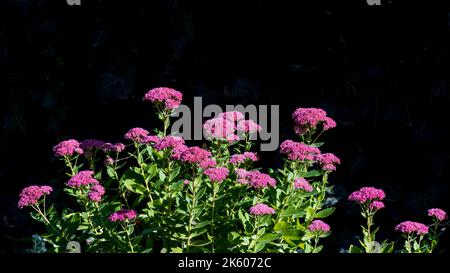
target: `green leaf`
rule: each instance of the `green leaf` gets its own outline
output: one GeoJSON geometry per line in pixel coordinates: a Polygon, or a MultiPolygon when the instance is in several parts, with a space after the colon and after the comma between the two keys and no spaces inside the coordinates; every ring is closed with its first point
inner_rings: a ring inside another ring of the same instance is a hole
{"type": "Polygon", "coordinates": [[[156,164],[151,164],[148,169],[148,171],[150,179],[154,177],[156,174],[158,168],[156,164]]]}
{"type": "Polygon", "coordinates": [[[314,215],[314,218],[325,218],[331,215],[335,210],[335,208],[333,207],[329,207],[331,208],[327,208],[318,212],[314,215]]]}
{"type": "Polygon", "coordinates": [[[320,147],[324,145],[324,142],[317,142],[310,145],[310,146],[319,148],[320,147]]]}
{"type": "Polygon", "coordinates": [[[169,182],[173,181],[178,175],[180,172],[181,167],[179,167],[177,168],[170,173],[169,178],[169,182]]]}
{"type": "Polygon", "coordinates": [[[295,208],[289,208],[283,211],[282,211],[280,216],[283,217],[287,217],[292,216],[301,217],[305,215],[306,214],[304,210],[303,209],[295,208]]]}
{"type": "Polygon", "coordinates": [[[303,174],[304,179],[305,178],[312,177],[316,177],[321,175],[322,173],[321,171],[315,170],[310,170],[312,171],[308,171],[308,172],[303,174]]]}
{"type": "Polygon", "coordinates": [[[284,221],[280,221],[276,223],[274,227],[274,231],[282,231],[288,229],[289,225],[285,222],[284,221]]]}
{"type": "Polygon", "coordinates": [[[314,247],[313,253],[318,253],[323,249],[323,245],[321,245],[317,246],[315,249],[314,247]]]}
{"type": "Polygon", "coordinates": [[[264,249],[264,248],[266,244],[264,243],[259,242],[259,244],[258,242],[255,246],[254,252],[257,253],[264,249]]]}
{"type": "Polygon", "coordinates": [[[358,247],[351,245],[350,245],[349,249],[349,253],[363,253],[362,249],[361,249],[358,247]]]}
{"type": "Polygon", "coordinates": [[[278,239],[281,238],[282,235],[281,234],[277,234],[269,233],[264,235],[258,239],[258,243],[267,243],[278,239]]]}
{"type": "Polygon", "coordinates": [[[135,180],[130,179],[126,179],[122,182],[125,187],[129,190],[133,192],[135,192],[134,188],[133,186],[137,184],[133,181],[135,180]]]}

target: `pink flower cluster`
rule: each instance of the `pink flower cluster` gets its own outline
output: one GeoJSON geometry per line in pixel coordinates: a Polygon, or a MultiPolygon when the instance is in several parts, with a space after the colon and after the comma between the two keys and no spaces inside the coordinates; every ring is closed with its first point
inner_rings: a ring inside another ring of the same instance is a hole
{"type": "Polygon", "coordinates": [[[21,209],[27,206],[36,205],[38,201],[42,196],[50,194],[53,190],[52,187],[48,186],[38,186],[35,185],[24,188],[19,195],[18,207],[21,209]]]}
{"type": "Polygon", "coordinates": [[[242,120],[245,118],[243,114],[241,112],[237,111],[231,111],[227,112],[219,113],[218,118],[225,119],[226,119],[234,123],[242,120]]]}
{"type": "Polygon", "coordinates": [[[77,140],[71,139],[69,139],[61,142],[52,148],[54,152],[56,157],[72,156],[74,153],[79,154],[83,154],[83,149],[80,148],[80,144],[77,140]]]}
{"type": "Polygon", "coordinates": [[[185,143],[183,139],[181,137],[173,136],[166,136],[166,137],[159,139],[153,144],[153,146],[156,150],[160,151],[167,148],[171,148],[172,149],[179,146],[179,145],[183,145],[185,143]]]}
{"type": "Polygon", "coordinates": [[[75,175],[71,177],[67,183],[68,186],[78,188],[89,185],[96,185],[100,183],[94,178],[93,179],[94,172],[92,171],[81,171],[75,175]]]}
{"type": "Polygon", "coordinates": [[[280,152],[283,154],[287,154],[289,160],[300,161],[313,161],[317,158],[315,157],[320,154],[320,150],[318,148],[307,145],[303,143],[296,142],[291,140],[287,140],[280,144],[280,152]]]}
{"type": "Polygon", "coordinates": [[[211,119],[207,120],[203,125],[204,132],[206,137],[210,140],[214,139],[225,140],[232,142],[239,140],[239,137],[235,133],[235,123],[229,120],[225,114],[224,116],[211,119]]]}
{"type": "Polygon", "coordinates": [[[313,190],[313,188],[305,178],[298,178],[294,180],[294,188],[302,190],[306,192],[312,192],[313,190]]]}
{"type": "Polygon", "coordinates": [[[375,187],[363,187],[357,191],[353,192],[348,198],[349,201],[357,202],[361,204],[363,204],[369,201],[378,200],[382,200],[385,198],[385,194],[383,190],[374,188],[375,187]]]}
{"type": "Polygon", "coordinates": [[[235,154],[231,156],[230,161],[231,164],[236,165],[240,164],[246,161],[247,160],[253,161],[253,162],[258,160],[256,153],[250,152],[245,152],[242,154],[235,154]]]}
{"type": "Polygon", "coordinates": [[[256,216],[261,215],[266,215],[275,214],[275,210],[269,206],[263,203],[259,203],[251,207],[250,206],[249,213],[256,216]]]}
{"type": "Polygon", "coordinates": [[[316,156],[316,160],[321,166],[322,170],[328,171],[332,171],[336,170],[335,164],[340,164],[340,159],[332,153],[323,153],[325,154],[320,154],[316,156]]]}
{"type": "Polygon", "coordinates": [[[90,189],[89,194],[88,192],[88,197],[91,201],[96,202],[100,202],[102,198],[105,193],[105,188],[99,184],[94,184],[90,189]]]}
{"type": "Polygon", "coordinates": [[[315,220],[313,221],[312,221],[308,228],[310,231],[317,232],[322,232],[327,233],[325,232],[330,232],[330,226],[321,220],[315,220]]]}
{"type": "Polygon", "coordinates": [[[109,143],[104,143],[102,146],[102,150],[106,153],[110,152],[114,152],[118,153],[124,151],[125,149],[125,145],[121,143],[117,143],[113,144],[109,143]]]}
{"type": "Polygon", "coordinates": [[[178,160],[185,162],[194,163],[200,163],[205,160],[209,158],[212,154],[210,152],[206,150],[196,146],[192,147],[188,147],[184,145],[179,145],[173,149],[172,152],[172,158],[178,160]]]}
{"type": "Polygon", "coordinates": [[[395,227],[395,230],[405,234],[410,234],[415,233],[418,235],[423,235],[428,233],[429,231],[429,227],[421,223],[410,221],[406,221],[399,224],[395,227]]]}
{"type": "Polygon", "coordinates": [[[260,172],[256,170],[254,171],[249,171],[242,169],[237,169],[236,172],[238,175],[238,183],[248,185],[254,188],[259,189],[264,188],[269,186],[271,187],[275,187],[276,185],[276,180],[268,175],[260,172]]]}
{"type": "Polygon", "coordinates": [[[145,94],[144,99],[144,100],[148,100],[154,103],[156,102],[163,103],[165,107],[166,108],[170,110],[177,108],[181,103],[183,97],[182,93],[174,89],[165,87],[159,87],[150,90],[145,94]]]}
{"type": "Polygon", "coordinates": [[[137,217],[137,215],[136,211],[127,209],[121,209],[111,214],[108,219],[109,219],[110,222],[115,222],[120,221],[118,222],[123,222],[127,220],[131,220],[137,217]]]}
{"type": "Polygon", "coordinates": [[[371,209],[376,211],[384,208],[385,206],[383,202],[375,200],[376,201],[372,201],[369,206],[370,208],[371,209]]]}
{"type": "Polygon", "coordinates": [[[295,132],[300,135],[304,134],[306,132],[311,129],[315,129],[319,123],[323,123],[323,130],[328,130],[332,128],[336,127],[336,122],[332,119],[328,117],[326,112],[322,109],[314,108],[299,108],[291,115],[296,124],[294,127],[295,132]]]}
{"type": "Polygon", "coordinates": [[[136,127],[137,128],[130,129],[124,136],[125,139],[140,143],[144,143],[145,140],[149,133],[148,131],[142,128],[136,127]]]}
{"type": "Polygon", "coordinates": [[[214,167],[218,164],[217,163],[214,159],[210,158],[207,158],[203,160],[199,163],[199,167],[205,169],[209,168],[214,167]]]}
{"type": "Polygon", "coordinates": [[[227,168],[223,167],[219,167],[215,168],[210,168],[205,170],[204,173],[205,175],[209,177],[209,178],[212,182],[216,182],[220,183],[228,177],[229,171],[227,168]]]}
{"type": "Polygon", "coordinates": [[[238,122],[237,126],[237,130],[244,133],[248,133],[252,134],[258,132],[262,130],[262,127],[258,124],[256,123],[252,120],[242,120],[238,122]]]}
{"type": "Polygon", "coordinates": [[[428,210],[428,216],[433,217],[440,221],[443,221],[447,219],[447,214],[444,210],[437,208],[433,208],[428,210]]]}

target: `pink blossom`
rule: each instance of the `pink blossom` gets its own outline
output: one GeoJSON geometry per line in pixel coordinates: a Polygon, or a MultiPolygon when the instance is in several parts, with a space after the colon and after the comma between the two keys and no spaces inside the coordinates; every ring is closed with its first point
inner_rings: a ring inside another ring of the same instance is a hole
{"type": "Polygon", "coordinates": [[[18,207],[21,209],[24,207],[29,206],[36,205],[38,201],[42,196],[50,194],[53,190],[52,187],[48,186],[40,186],[32,185],[34,186],[29,186],[23,189],[19,195],[18,207]]]}
{"type": "Polygon", "coordinates": [[[370,208],[371,209],[376,211],[384,208],[385,206],[383,202],[375,200],[376,201],[372,201],[369,206],[370,208]]]}
{"type": "Polygon", "coordinates": [[[219,118],[226,119],[232,122],[237,122],[244,119],[245,118],[243,114],[241,112],[237,111],[228,111],[230,112],[226,112],[220,113],[217,117],[219,118]]]}
{"type": "Polygon", "coordinates": [[[225,180],[229,173],[229,171],[227,168],[223,167],[218,167],[216,168],[210,168],[205,170],[204,172],[205,176],[206,174],[212,182],[216,182],[220,183],[224,180],[225,180]]]}
{"type": "Polygon", "coordinates": [[[276,185],[276,180],[268,175],[260,172],[256,170],[254,171],[247,171],[243,169],[237,169],[236,171],[238,175],[238,183],[248,185],[254,188],[259,189],[267,187],[275,187],[276,185]]]}
{"type": "Polygon", "coordinates": [[[295,132],[300,135],[304,134],[306,132],[311,129],[315,129],[319,123],[323,124],[323,130],[325,131],[330,129],[336,127],[336,123],[334,120],[327,116],[326,112],[322,109],[314,108],[298,108],[292,115],[292,117],[296,123],[294,127],[295,132]]]}
{"type": "Polygon", "coordinates": [[[316,161],[321,165],[322,169],[323,170],[328,171],[332,171],[336,170],[335,164],[340,164],[340,160],[338,157],[331,153],[325,153],[316,156],[316,161]]]}
{"type": "Polygon", "coordinates": [[[112,222],[116,222],[118,221],[123,222],[127,220],[131,220],[137,217],[137,215],[136,211],[127,209],[121,209],[111,214],[108,219],[112,222]]]}
{"type": "Polygon", "coordinates": [[[258,159],[256,153],[250,152],[245,152],[242,154],[236,154],[231,156],[230,161],[231,164],[236,165],[240,164],[247,160],[252,161],[257,161],[258,159]]]}
{"type": "Polygon", "coordinates": [[[143,143],[148,144],[152,144],[152,143],[156,144],[157,143],[161,140],[161,137],[154,135],[148,135],[150,136],[146,136],[143,140],[143,143]]]}
{"type": "Polygon", "coordinates": [[[262,130],[262,127],[258,124],[256,123],[252,120],[242,120],[238,122],[237,126],[237,130],[244,133],[250,133],[250,134],[258,132],[262,130]]]}
{"type": "Polygon", "coordinates": [[[78,141],[73,139],[69,139],[61,142],[52,148],[54,152],[56,157],[72,156],[74,153],[81,154],[83,153],[83,151],[80,147],[80,145],[78,141]]]}
{"type": "Polygon", "coordinates": [[[215,139],[221,139],[230,140],[235,139],[235,123],[227,119],[221,118],[214,118],[208,120],[203,124],[203,128],[205,135],[206,138],[210,140],[215,139]]]}
{"type": "Polygon", "coordinates": [[[93,184],[94,185],[99,183],[96,179],[91,176],[95,175],[93,171],[80,171],[79,173],[70,178],[68,182],[67,183],[68,186],[77,188],[93,184]]]}
{"type": "Polygon", "coordinates": [[[280,144],[280,152],[283,154],[287,154],[289,160],[302,161],[312,161],[320,154],[320,150],[316,147],[309,146],[303,143],[295,142],[291,140],[287,140],[280,144]]]}
{"type": "Polygon", "coordinates": [[[421,223],[410,221],[406,221],[399,224],[395,227],[395,230],[405,234],[409,234],[416,233],[417,235],[421,235],[426,234],[429,232],[429,227],[421,223]]]}
{"type": "Polygon", "coordinates": [[[104,161],[105,162],[103,162],[105,166],[109,166],[114,164],[115,160],[114,162],[114,159],[109,156],[107,156],[104,161]]]}
{"type": "Polygon", "coordinates": [[[313,190],[313,188],[305,178],[298,178],[294,180],[294,188],[296,189],[300,189],[306,192],[312,192],[313,190]]]}
{"type": "Polygon", "coordinates": [[[199,166],[204,169],[205,169],[209,168],[214,167],[218,164],[217,163],[214,159],[210,158],[207,158],[203,160],[199,163],[199,166]]]}
{"type": "Polygon", "coordinates": [[[382,200],[385,198],[385,194],[383,190],[374,188],[375,187],[364,187],[359,190],[352,193],[348,198],[349,201],[352,201],[357,202],[361,204],[374,200],[382,200]]]}
{"type": "Polygon", "coordinates": [[[437,220],[442,221],[446,219],[447,219],[447,214],[444,210],[437,208],[433,208],[428,210],[428,216],[433,217],[435,217],[437,220]]]}
{"type": "Polygon", "coordinates": [[[148,131],[142,128],[137,127],[130,130],[126,133],[124,137],[125,139],[135,141],[133,142],[143,143],[149,133],[148,131]]]}
{"type": "Polygon", "coordinates": [[[191,182],[188,180],[184,180],[183,183],[185,185],[187,185],[191,182]]]}
{"type": "Polygon", "coordinates": [[[171,158],[177,160],[181,160],[183,155],[183,154],[189,152],[189,148],[185,145],[177,145],[179,146],[174,147],[171,152],[171,158]]]}
{"type": "Polygon", "coordinates": [[[145,94],[144,99],[144,100],[148,100],[152,102],[153,103],[157,102],[159,103],[163,103],[165,107],[166,108],[170,110],[177,108],[181,103],[183,97],[182,93],[174,89],[165,87],[159,87],[150,90],[145,94]]]}
{"type": "MultiPolygon", "coordinates": [[[[212,155],[211,154],[210,152],[206,150],[196,146],[192,147],[190,147],[184,150],[181,155],[181,161],[186,162],[195,163],[199,163],[208,158],[212,155]]],[[[182,147],[184,146],[179,146],[182,147]]]]}
{"type": "Polygon", "coordinates": [[[125,145],[121,143],[117,143],[113,144],[109,143],[106,143],[102,145],[102,149],[105,153],[112,152],[110,151],[118,153],[124,151],[125,149],[125,145]]]}
{"type": "Polygon", "coordinates": [[[167,148],[171,148],[172,149],[180,145],[182,145],[184,144],[184,140],[180,137],[174,136],[166,136],[153,144],[153,146],[156,150],[160,151],[167,148]]]}
{"type": "Polygon", "coordinates": [[[104,187],[98,184],[94,184],[90,189],[89,194],[88,192],[88,197],[91,201],[96,202],[100,202],[102,198],[105,193],[105,191],[104,187]]]}
{"type": "Polygon", "coordinates": [[[327,117],[324,119],[323,130],[326,131],[330,129],[335,128],[337,124],[336,123],[334,120],[328,117],[327,117]]]}
{"type": "Polygon", "coordinates": [[[275,214],[275,210],[269,206],[263,203],[259,203],[251,207],[250,206],[249,213],[256,216],[261,215],[266,215],[275,214]]]}
{"type": "Polygon", "coordinates": [[[330,226],[321,220],[315,220],[313,221],[312,221],[308,228],[310,231],[315,232],[322,232],[327,233],[325,232],[330,232],[330,226]]]}

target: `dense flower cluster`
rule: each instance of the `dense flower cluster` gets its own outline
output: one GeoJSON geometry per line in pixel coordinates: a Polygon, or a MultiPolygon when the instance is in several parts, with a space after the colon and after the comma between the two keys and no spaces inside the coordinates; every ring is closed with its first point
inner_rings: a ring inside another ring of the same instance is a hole
{"type": "Polygon", "coordinates": [[[259,189],[264,188],[269,186],[274,187],[276,186],[276,180],[268,175],[260,172],[256,170],[254,171],[247,171],[243,169],[237,169],[236,172],[238,175],[238,183],[248,185],[254,188],[259,189]]]}
{"type": "Polygon", "coordinates": [[[121,209],[111,214],[108,219],[112,222],[118,222],[116,221],[123,222],[127,220],[131,220],[137,217],[137,215],[136,211],[127,209],[121,209]]]}
{"type": "Polygon", "coordinates": [[[236,127],[234,122],[224,117],[220,117],[207,120],[203,125],[204,132],[207,139],[212,140],[212,139],[227,140],[231,142],[239,139],[235,132],[236,127]]]}
{"type": "Polygon", "coordinates": [[[121,143],[117,143],[113,144],[109,143],[104,143],[102,146],[102,150],[106,153],[110,152],[114,152],[118,153],[124,151],[125,149],[125,145],[121,143]]]}
{"type": "Polygon", "coordinates": [[[210,152],[206,150],[196,146],[192,147],[188,147],[184,145],[179,145],[173,149],[172,152],[172,158],[175,159],[180,160],[184,162],[195,163],[199,163],[207,159],[211,156],[210,152]]]}
{"type": "Polygon", "coordinates": [[[313,188],[308,181],[304,178],[298,178],[294,180],[294,188],[302,190],[306,192],[312,192],[313,190],[313,188]]]}
{"type": "Polygon", "coordinates": [[[160,151],[167,148],[171,148],[172,149],[180,145],[182,145],[185,143],[183,138],[175,136],[166,136],[166,137],[159,139],[153,144],[153,146],[156,150],[160,151]]]}
{"type": "Polygon", "coordinates": [[[90,189],[89,194],[88,192],[88,197],[91,201],[96,202],[100,202],[102,198],[105,193],[105,188],[99,184],[94,184],[90,189]]]}
{"type": "Polygon", "coordinates": [[[375,187],[364,187],[359,190],[352,193],[351,194],[348,198],[349,201],[357,202],[361,204],[374,200],[382,200],[385,198],[385,194],[383,190],[374,188],[375,187]]]}
{"type": "Polygon", "coordinates": [[[248,133],[252,134],[258,132],[262,130],[262,127],[258,124],[256,123],[252,120],[242,120],[238,122],[237,126],[237,130],[244,133],[248,133]]]}
{"type": "Polygon", "coordinates": [[[242,154],[238,154],[232,155],[229,161],[231,164],[236,165],[240,164],[246,161],[246,160],[253,161],[253,162],[258,160],[256,153],[250,152],[245,152],[242,154]]]}
{"type": "Polygon", "coordinates": [[[38,201],[42,196],[50,194],[53,190],[52,187],[48,186],[38,186],[35,185],[24,188],[19,195],[18,207],[22,209],[22,208],[27,206],[36,205],[38,201]]]}
{"type": "Polygon", "coordinates": [[[263,203],[259,203],[251,207],[250,206],[249,213],[256,216],[261,215],[266,215],[275,214],[275,210],[269,206],[263,203]]]}
{"type": "Polygon", "coordinates": [[[130,129],[124,136],[125,139],[135,141],[133,142],[143,143],[148,135],[149,133],[148,131],[142,128],[137,127],[137,128],[130,129]]]}
{"type": "Polygon", "coordinates": [[[104,144],[105,144],[103,141],[94,139],[86,139],[80,143],[80,148],[84,150],[85,151],[93,150],[94,149],[98,149],[98,150],[102,149],[104,144]]]}
{"type": "Polygon", "coordinates": [[[443,221],[447,219],[447,214],[444,210],[437,208],[433,208],[428,210],[428,216],[433,217],[440,221],[443,221]]]}
{"type": "Polygon", "coordinates": [[[332,119],[328,117],[326,112],[322,109],[314,108],[299,108],[291,115],[296,124],[294,127],[295,132],[300,135],[303,134],[311,129],[315,129],[320,122],[323,126],[323,130],[328,130],[332,128],[336,127],[336,122],[332,119]]]}
{"type": "Polygon", "coordinates": [[[372,201],[369,206],[371,208],[369,209],[375,210],[379,210],[384,208],[385,206],[383,202],[381,201],[380,201],[374,200],[376,201],[372,201]]]}
{"type": "Polygon", "coordinates": [[[336,170],[336,164],[340,164],[340,159],[332,153],[325,153],[316,156],[316,161],[321,165],[322,169],[323,170],[328,171],[332,171],[336,170]]]}
{"type": "Polygon", "coordinates": [[[227,168],[223,167],[218,167],[216,168],[210,168],[205,170],[204,173],[205,175],[209,177],[209,179],[213,182],[217,182],[219,183],[226,179],[229,173],[229,171],[227,168]]]}
{"type": "Polygon", "coordinates": [[[280,152],[283,154],[287,154],[289,160],[298,161],[313,161],[317,158],[315,157],[320,154],[320,150],[318,148],[307,145],[303,143],[296,142],[291,140],[287,140],[280,144],[280,152]]]}
{"type": "Polygon", "coordinates": [[[414,233],[418,235],[423,235],[428,233],[429,231],[429,227],[421,223],[410,221],[406,221],[399,224],[395,227],[395,230],[405,234],[412,234],[414,233]]]}
{"type": "Polygon", "coordinates": [[[243,114],[241,112],[237,111],[231,111],[227,112],[219,113],[218,118],[226,119],[232,122],[237,122],[244,119],[245,118],[243,114]]]}
{"type": "Polygon", "coordinates": [[[78,154],[82,154],[84,150],[80,148],[80,144],[77,140],[71,139],[69,139],[61,142],[52,148],[54,152],[56,157],[72,156],[74,153],[78,154]]]}
{"type": "Polygon", "coordinates": [[[144,100],[148,100],[154,103],[156,102],[163,103],[165,107],[166,108],[170,110],[177,108],[181,103],[183,97],[182,93],[174,89],[165,87],[159,87],[150,90],[145,94],[144,99],[144,100]]]}
{"type": "Polygon", "coordinates": [[[199,167],[204,168],[202,169],[212,168],[210,167],[214,167],[218,164],[217,163],[214,159],[210,158],[207,158],[203,160],[199,163],[199,167]]]}
{"type": "Polygon", "coordinates": [[[321,220],[315,220],[313,221],[312,221],[308,228],[310,231],[317,232],[322,232],[327,233],[325,232],[330,232],[330,226],[321,220]]]}
{"type": "Polygon", "coordinates": [[[67,183],[68,186],[72,187],[77,188],[89,185],[95,185],[100,183],[94,178],[93,179],[94,172],[92,171],[81,171],[75,175],[71,177],[67,183]]]}

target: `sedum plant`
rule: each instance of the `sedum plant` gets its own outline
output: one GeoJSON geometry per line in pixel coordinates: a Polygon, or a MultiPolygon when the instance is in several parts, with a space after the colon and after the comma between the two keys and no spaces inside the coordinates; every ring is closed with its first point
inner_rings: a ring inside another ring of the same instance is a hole
{"type": "Polygon", "coordinates": [[[48,252],[177,252],[196,252],[285,253],[289,252],[316,253],[322,250],[321,240],[331,234],[330,226],[321,220],[334,213],[334,208],[325,206],[326,195],[333,189],[328,180],[340,160],[335,155],[319,151],[324,142],[317,142],[322,133],[336,126],[335,122],[327,116],[324,110],[312,108],[299,108],[292,115],[299,141],[287,140],[280,145],[280,152],[285,159],[281,169],[270,169],[266,172],[252,166],[259,158],[253,149],[252,136],[261,130],[261,126],[251,120],[246,120],[242,112],[226,112],[204,122],[203,129],[208,141],[201,147],[187,146],[184,139],[168,134],[171,116],[176,108],[181,104],[182,94],[174,89],[161,87],[153,89],[146,93],[144,99],[152,103],[163,126],[152,133],[142,128],[133,128],[124,135],[125,143],[111,143],[90,139],[79,142],[73,139],[63,141],[52,149],[65,165],[67,178],[58,185],[67,196],[60,205],[49,204],[47,196],[52,194],[53,188],[49,186],[29,186],[20,193],[19,208],[31,208],[31,217],[45,225],[47,232],[40,235],[48,252]]]}

